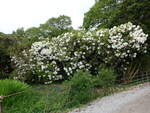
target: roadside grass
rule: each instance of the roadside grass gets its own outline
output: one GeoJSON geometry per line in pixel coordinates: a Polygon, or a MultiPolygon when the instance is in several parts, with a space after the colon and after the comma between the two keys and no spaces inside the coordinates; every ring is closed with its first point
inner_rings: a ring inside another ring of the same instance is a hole
{"type": "MultiPolygon", "coordinates": [[[[71,107],[67,106],[66,100],[68,95],[67,94],[67,89],[69,84],[65,83],[61,84],[57,84],[45,85],[40,85],[32,86],[27,92],[17,95],[13,97],[10,97],[6,99],[3,104],[4,108],[4,113],[66,113],[72,109],[83,106],[83,104],[78,104],[71,107]],[[13,102],[15,103],[7,103],[8,100],[13,102]]],[[[108,88],[94,88],[92,91],[92,97],[87,103],[92,101],[96,99],[97,98],[99,98],[123,91],[127,90],[137,85],[145,82],[146,81],[142,81],[140,82],[133,82],[128,84],[116,85],[112,86],[108,88]]]]}
{"type": "Polygon", "coordinates": [[[63,89],[65,86],[58,84],[55,84],[51,85],[40,85],[34,86],[26,92],[19,95],[13,96],[15,97],[10,97],[5,100],[3,104],[4,108],[4,113],[45,113],[58,112],[63,108],[62,106],[63,104],[61,103],[64,97],[62,94],[63,94],[63,89]],[[7,103],[8,100],[14,102],[14,103],[7,103]]]}

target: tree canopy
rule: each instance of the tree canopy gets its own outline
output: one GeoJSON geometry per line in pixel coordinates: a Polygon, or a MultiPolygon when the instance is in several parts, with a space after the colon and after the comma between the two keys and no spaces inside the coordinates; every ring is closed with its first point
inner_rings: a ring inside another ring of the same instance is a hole
{"type": "Polygon", "coordinates": [[[150,36],[150,20],[149,22],[150,16],[150,0],[98,0],[93,7],[86,13],[85,14],[83,25],[83,28],[88,29],[95,27],[98,28],[106,28],[104,27],[110,28],[114,26],[118,26],[118,25],[126,23],[130,21],[131,22],[137,25],[139,25],[143,28],[144,32],[149,34],[150,36]]]}
{"type": "Polygon", "coordinates": [[[125,23],[129,21],[137,25],[137,24],[141,26],[144,30],[144,32],[148,33],[150,36],[150,19],[149,21],[150,17],[150,0],[126,0],[120,5],[118,13],[116,15],[111,22],[111,25],[108,25],[111,27],[115,25],[121,25],[119,24],[125,23]]]}
{"type": "Polygon", "coordinates": [[[86,13],[85,14],[84,18],[83,27],[86,29],[95,28],[93,27],[98,28],[96,27],[101,28],[108,27],[108,24],[110,24],[110,19],[111,21],[113,17],[114,18],[115,15],[118,11],[118,3],[121,3],[117,0],[100,0],[98,1],[97,1],[93,7],[86,13]]]}
{"type": "Polygon", "coordinates": [[[69,31],[73,29],[72,28],[71,23],[72,23],[70,17],[62,15],[57,18],[50,18],[46,23],[42,24],[41,24],[39,28],[42,33],[43,33],[44,37],[55,37],[61,34],[69,31]]]}
{"type": "Polygon", "coordinates": [[[41,25],[38,27],[33,27],[29,28],[26,30],[23,29],[25,28],[19,28],[11,34],[13,34],[13,36],[20,38],[28,38],[34,40],[38,40],[38,38],[48,38],[57,37],[57,36],[62,34],[63,33],[68,32],[73,29],[71,25],[72,23],[71,18],[67,16],[63,15],[58,16],[60,17],[53,18],[55,17],[51,18],[43,24],[39,24],[41,25]]]}

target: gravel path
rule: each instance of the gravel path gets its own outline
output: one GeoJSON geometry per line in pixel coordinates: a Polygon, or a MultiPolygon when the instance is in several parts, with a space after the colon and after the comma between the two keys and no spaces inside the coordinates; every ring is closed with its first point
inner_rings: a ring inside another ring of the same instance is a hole
{"type": "Polygon", "coordinates": [[[150,113],[150,85],[142,85],[142,86],[134,88],[134,89],[127,91],[122,92],[117,94],[111,95],[113,96],[108,96],[101,99],[99,99],[91,103],[83,108],[72,110],[74,111],[68,113],[150,113]]]}

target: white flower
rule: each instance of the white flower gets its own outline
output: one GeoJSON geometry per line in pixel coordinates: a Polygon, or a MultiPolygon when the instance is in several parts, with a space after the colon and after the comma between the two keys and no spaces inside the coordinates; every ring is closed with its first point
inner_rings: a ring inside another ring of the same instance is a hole
{"type": "MultiPolygon", "coordinates": [[[[31,46],[30,50],[28,51],[24,51],[20,54],[24,57],[20,57],[12,56],[11,59],[15,64],[17,68],[17,72],[20,76],[24,76],[28,71],[32,71],[32,73],[37,74],[40,79],[42,75],[38,75],[38,73],[42,72],[43,73],[43,77],[49,81],[61,80],[66,73],[69,76],[79,69],[91,70],[91,68],[96,68],[98,67],[93,67],[96,61],[104,62],[109,64],[114,63],[115,65],[120,61],[127,65],[128,63],[127,59],[131,60],[136,57],[137,57],[137,53],[141,53],[142,54],[147,52],[147,48],[145,43],[147,39],[148,35],[146,35],[140,27],[132,24],[133,23],[129,22],[128,23],[120,25],[121,26],[114,26],[113,28],[109,29],[102,29],[93,31],[89,31],[87,32],[84,30],[68,33],[63,34],[57,37],[53,37],[50,41],[46,39],[38,42],[34,42],[31,46]],[[64,75],[60,75],[60,74],[63,69],[65,71],[64,75]]],[[[123,65],[122,68],[123,68],[127,67],[123,65]]],[[[50,82],[44,82],[47,84],[50,82]]]]}

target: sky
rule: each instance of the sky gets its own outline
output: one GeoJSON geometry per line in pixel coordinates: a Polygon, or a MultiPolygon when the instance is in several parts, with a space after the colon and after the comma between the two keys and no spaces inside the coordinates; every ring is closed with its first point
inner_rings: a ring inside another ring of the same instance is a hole
{"type": "Polygon", "coordinates": [[[45,23],[49,18],[53,17],[57,17],[60,15],[66,15],[71,17],[72,22],[72,26],[75,28],[77,28],[82,25],[84,16],[84,12],[85,13],[94,5],[95,1],[96,0],[0,0],[0,32],[9,33],[10,33],[18,28],[24,27],[26,29],[32,27],[37,27],[41,24],[45,23]]]}

